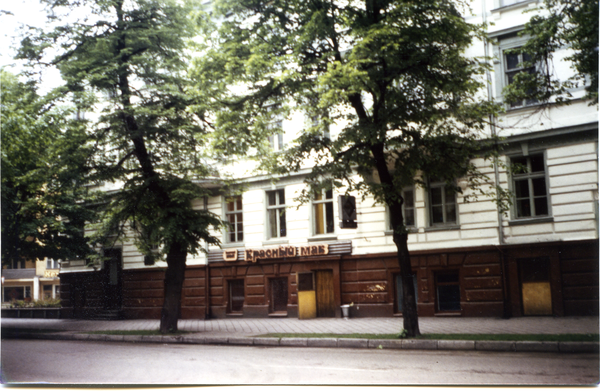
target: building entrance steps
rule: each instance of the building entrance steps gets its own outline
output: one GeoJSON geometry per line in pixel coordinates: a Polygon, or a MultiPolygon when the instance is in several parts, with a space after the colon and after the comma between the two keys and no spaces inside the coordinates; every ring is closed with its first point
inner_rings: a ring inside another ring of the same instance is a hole
{"type": "MultiPolygon", "coordinates": [[[[179,320],[178,326],[180,330],[195,333],[201,333],[206,336],[250,337],[271,333],[323,333],[346,334],[356,333],[375,334],[390,334],[399,333],[403,327],[403,319],[398,318],[356,318],[347,320],[339,318],[328,318],[301,320],[296,318],[222,319],[198,320],[179,320]]],[[[508,319],[490,318],[462,318],[458,317],[440,318],[420,318],[419,322],[421,333],[450,334],[536,334],[599,333],[599,319],[596,315],[588,317],[521,317],[508,319]]],[[[88,320],[66,319],[23,319],[1,318],[2,328],[49,329],[59,331],[71,331],[76,332],[114,330],[156,330],[159,326],[159,320],[88,320]]]]}

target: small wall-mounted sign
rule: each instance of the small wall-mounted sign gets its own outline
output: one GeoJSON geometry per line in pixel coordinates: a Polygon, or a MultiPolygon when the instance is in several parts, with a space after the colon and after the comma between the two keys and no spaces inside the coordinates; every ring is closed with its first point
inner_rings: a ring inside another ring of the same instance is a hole
{"type": "Polygon", "coordinates": [[[238,257],[238,253],[237,249],[233,249],[229,250],[224,250],[223,253],[223,258],[225,261],[232,262],[237,261],[238,257]]]}
{"type": "Polygon", "coordinates": [[[356,208],[356,201],[354,196],[346,196],[340,195],[338,199],[339,213],[340,219],[342,220],[340,223],[340,228],[351,228],[349,229],[357,228],[357,222],[355,221],[357,217],[356,208]]]}
{"type": "Polygon", "coordinates": [[[58,276],[59,272],[58,270],[46,270],[44,273],[44,278],[53,278],[58,276]]]}

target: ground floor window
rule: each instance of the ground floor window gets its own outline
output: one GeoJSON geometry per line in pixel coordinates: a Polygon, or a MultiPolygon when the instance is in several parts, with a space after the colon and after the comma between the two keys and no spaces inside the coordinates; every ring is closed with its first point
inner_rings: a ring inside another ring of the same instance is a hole
{"type": "Polygon", "coordinates": [[[437,311],[461,311],[460,298],[460,294],[459,275],[458,271],[452,271],[450,272],[441,272],[436,274],[436,285],[437,311]]]}
{"type": "Polygon", "coordinates": [[[233,313],[242,312],[245,298],[244,280],[230,280],[228,284],[229,286],[229,306],[228,310],[233,313]]]}
{"type": "Polygon", "coordinates": [[[31,286],[15,286],[11,287],[3,287],[3,302],[10,302],[20,300],[31,299],[31,286]]]}

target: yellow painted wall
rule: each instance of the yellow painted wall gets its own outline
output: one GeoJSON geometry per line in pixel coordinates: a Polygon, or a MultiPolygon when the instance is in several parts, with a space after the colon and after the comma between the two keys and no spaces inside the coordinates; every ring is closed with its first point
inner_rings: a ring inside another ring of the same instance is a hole
{"type": "Polygon", "coordinates": [[[299,319],[307,319],[316,318],[316,295],[315,291],[298,291],[298,303],[299,319]]]}

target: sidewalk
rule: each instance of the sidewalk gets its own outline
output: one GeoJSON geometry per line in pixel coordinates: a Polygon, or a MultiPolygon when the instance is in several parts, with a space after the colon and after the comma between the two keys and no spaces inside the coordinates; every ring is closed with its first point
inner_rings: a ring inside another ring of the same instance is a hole
{"type": "MultiPolygon", "coordinates": [[[[141,342],[257,345],[343,347],[422,349],[496,350],[517,351],[558,351],[598,352],[598,343],[580,342],[531,342],[402,340],[377,340],[333,338],[266,338],[257,336],[270,333],[324,333],[347,334],[354,333],[387,334],[399,333],[402,328],[402,318],[353,318],[346,320],[338,318],[323,318],[300,320],[296,318],[224,319],[196,320],[179,320],[178,330],[190,332],[181,336],[113,336],[98,334],[84,334],[87,331],[126,330],[158,330],[160,320],[133,320],[105,321],[62,319],[23,319],[1,318],[2,328],[56,330],[52,333],[21,333],[18,338],[64,339],[141,342]]],[[[468,334],[582,334],[599,332],[599,317],[523,317],[507,319],[496,318],[424,317],[419,319],[421,333],[468,334]]]]}

